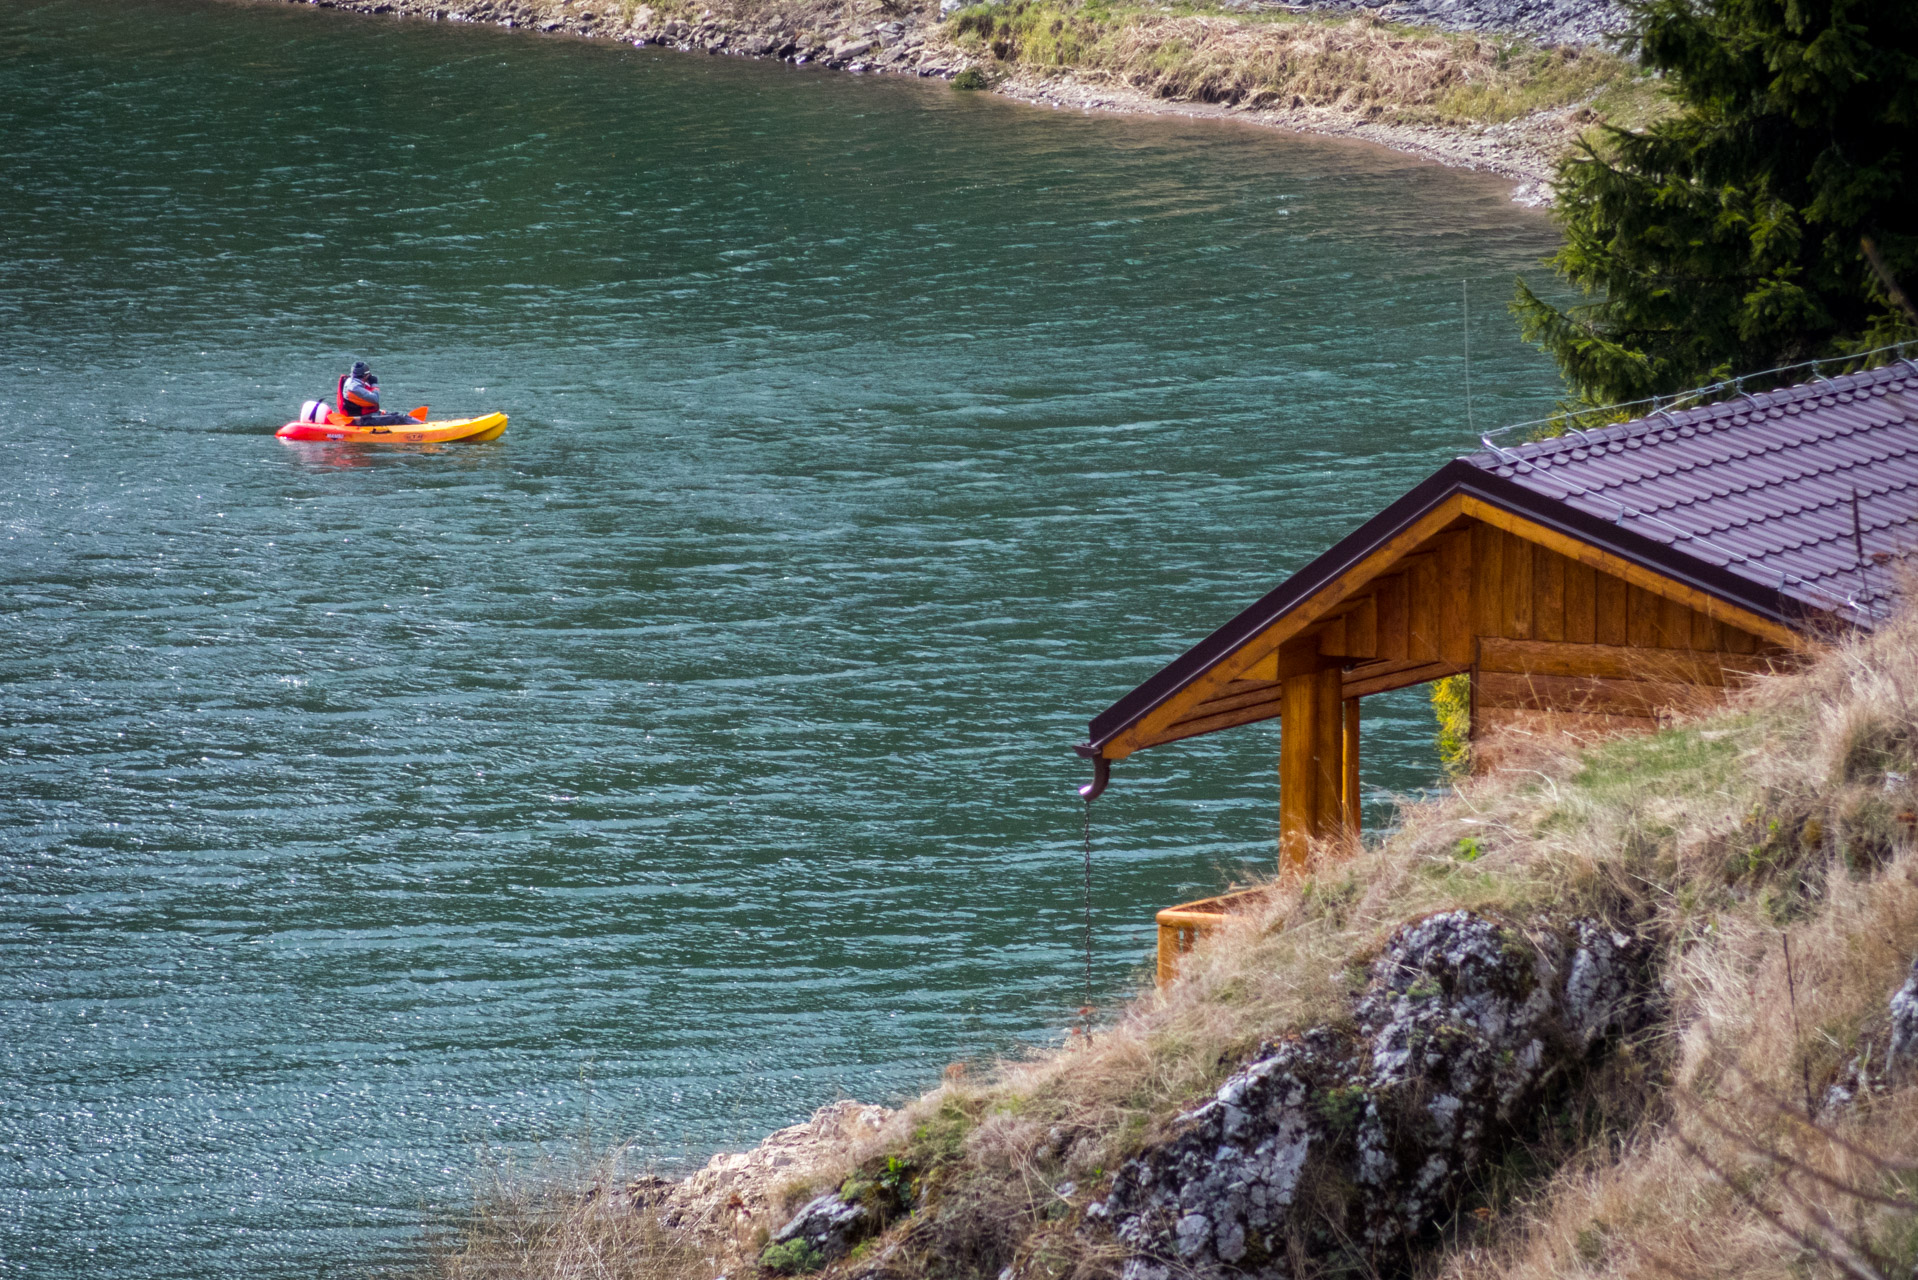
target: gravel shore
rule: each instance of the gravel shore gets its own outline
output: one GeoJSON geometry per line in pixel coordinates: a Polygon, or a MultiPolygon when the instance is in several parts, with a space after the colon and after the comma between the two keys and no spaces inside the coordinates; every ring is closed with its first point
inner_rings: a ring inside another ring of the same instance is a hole
{"type": "MultiPolygon", "coordinates": [[[[436,21],[483,24],[540,34],[669,47],[688,52],[773,59],[860,74],[900,74],[951,79],[978,62],[952,41],[936,0],[868,1],[830,5],[813,0],[720,0],[711,4],[628,4],[596,0],[287,0],[327,8],[436,21]]],[[[1069,67],[1037,74],[1027,68],[988,69],[991,91],[1018,101],[1058,109],[1219,119],[1283,130],[1363,140],[1446,165],[1495,173],[1514,182],[1514,200],[1531,206],[1549,202],[1548,181],[1554,162],[1565,151],[1584,119],[1578,106],[1536,113],[1508,123],[1482,126],[1404,125],[1328,106],[1223,105],[1161,97],[1102,74],[1069,67]]],[[[1556,18],[1591,25],[1603,3],[1559,0],[1556,18]]],[[[1469,5],[1460,10],[1460,22],[1468,27],[1482,18],[1469,5]]]]}

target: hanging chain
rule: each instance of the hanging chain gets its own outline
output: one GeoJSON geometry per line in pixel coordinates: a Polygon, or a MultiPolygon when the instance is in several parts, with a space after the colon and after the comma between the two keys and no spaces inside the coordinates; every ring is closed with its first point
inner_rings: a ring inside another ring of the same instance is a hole
{"type": "Polygon", "coordinates": [[[1080,1012],[1089,1034],[1093,1003],[1093,983],[1092,972],[1093,950],[1092,913],[1092,869],[1090,821],[1091,815],[1091,802],[1089,798],[1085,802],[1084,833],[1084,886],[1085,890],[1084,907],[1085,990],[1083,1007],[1080,1012]]]}

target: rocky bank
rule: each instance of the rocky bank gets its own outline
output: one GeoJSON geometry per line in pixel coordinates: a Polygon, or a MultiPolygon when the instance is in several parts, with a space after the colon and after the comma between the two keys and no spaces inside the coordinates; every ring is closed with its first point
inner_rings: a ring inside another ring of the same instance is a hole
{"type": "MultiPolygon", "coordinates": [[[[1056,109],[1228,119],[1257,126],[1359,139],[1456,167],[1485,170],[1517,181],[1520,203],[1541,204],[1552,165],[1592,117],[1587,101],[1568,101],[1512,118],[1476,123],[1406,122],[1361,93],[1271,94],[1224,86],[1174,84],[1107,67],[1035,64],[992,56],[992,44],[963,38],[955,0],[855,0],[831,5],[819,0],[653,0],[287,0],[319,7],[440,22],[485,24],[524,32],[665,47],[687,53],[771,59],[855,74],[896,74],[952,80],[972,72],[972,84],[1024,102],[1056,109]]],[[[1333,32],[1343,23],[1408,22],[1442,31],[1503,33],[1548,42],[1591,42],[1618,28],[1619,13],[1610,0],[1319,0],[1307,5],[1250,4],[1205,16],[1166,18],[1159,39],[1169,46],[1211,45],[1214,60],[1271,60],[1272,50],[1256,48],[1258,37],[1274,32],[1270,14],[1322,15],[1333,32]]],[[[1427,72],[1442,44],[1429,40],[1407,53],[1406,63],[1427,72]]],[[[1392,68],[1365,71],[1366,81],[1390,82],[1392,68]]],[[[1375,41],[1396,50],[1417,40],[1375,41]]]]}
{"type": "MultiPolygon", "coordinates": [[[[1660,1012],[1655,947],[1647,938],[1588,919],[1524,928],[1458,909],[1401,926],[1369,968],[1369,982],[1343,1020],[1264,1044],[1201,1105],[1177,1117],[1168,1132],[1118,1168],[1105,1195],[1085,1207],[1082,1232],[1117,1242],[1122,1280],[1249,1277],[1284,1280],[1302,1266],[1391,1275],[1427,1244],[1510,1145],[1529,1139],[1543,1100],[1660,1012]]],[[[876,1194],[870,1178],[813,1199],[771,1236],[774,1245],[803,1242],[795,1257],[814,1263],[835,1262],[914,1204],[876,1194]]],[[[1055,1189],[1064,1202],[1078,1189],[1068,1184],[1055,1189]]]]}
{"type": "Polygon", "coordinates": [[[656,1215],[668,1228],[704,1237],[734,1239],[777,1228],[787,1221],[786,1203],[794,1189],[808,1187],[825,1172],[838,1172],[847,1151],[857,1149],[879,1132],[893,1113],[888,1108],[845,1100],[820,1108],[808,1121],[774,1132],[749,1151],[716,1153],[698,1172],[676,1180],[649,1175],[627,1184],[626,1193],[633,1207],[656,1215]]]}

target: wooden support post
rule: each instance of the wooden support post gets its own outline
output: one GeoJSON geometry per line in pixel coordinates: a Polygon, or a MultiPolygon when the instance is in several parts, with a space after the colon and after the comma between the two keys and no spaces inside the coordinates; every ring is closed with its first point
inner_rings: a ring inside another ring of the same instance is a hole
{"type": "Polygon", "coordinates": [[[1284,678],[1281,694],[1280,793],[1280,870],[1295,869],[1305,862],[1315,825],[1317,797],[1315,747],[1317,739],[1318,675],[1310,672],[1284,678]]]}
{"type": "Polygon", "coordinates": [[[1343,788],[1342,673],[1338,667],[1330,667],[1316,673],[1315,695],[1317,700],[1314,722],[1316,740],[1314,746],[1315,800],[1312,836],[1322,839],[1334,836],[1343,824],[1343,788]]]}
{"type": "Polygon", "coordinates": [[[1348,782],[1348,755],[1356,768],[1356,712],[1347,727],[1347,701],[1342,692],[1343,672],[1335,665],[1283,679],[1281,695],[1280,798],[1280,858],[1282,870],[1301,867],[1309,854],[1311,841],[1329,837],[1356,825],[1356,775],[1348,782]]]}
{"type": "Polygon", "coordinates": [[[1343,827],[1355,839],[1361,831],[1360,752],[1360,698],[1352,698],[1344,700],[1342,769],[1343,827]]]}

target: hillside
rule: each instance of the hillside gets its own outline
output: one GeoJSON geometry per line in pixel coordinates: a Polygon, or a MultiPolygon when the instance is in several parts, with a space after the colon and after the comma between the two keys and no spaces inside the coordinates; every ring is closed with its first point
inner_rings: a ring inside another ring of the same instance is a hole
{"type": "Polygon", "coordinates": [[[1170,989],[1141,991],[1115,1022],[1049,1056],[964,1070],[894,1114],[843,1105],[753,1154],[721,1158],[689,1184],[595,1185],[557,1201],[535,1184],[497,1188],[436,1264],[442,1276],[735,1276],[757,1268],[850,1277],[1042,1277],[1288,1275],[1861,1277],[1908,1275],[1918,1254],[1918,1092],[1906,1085],[1918,1056],[1918,787],[1918,618],[1906,616],[1874,636],[1838,642],[1804,672],[1761,679],[1731,710],[1655,734],[1581,749],[1563,741],[1507,740],[1496,771],[1465,781],[1450,798],[1405,808],[1400,827],[1368,850],[1322,850],[1312,872],[1194,953],[1170,989]]]}

